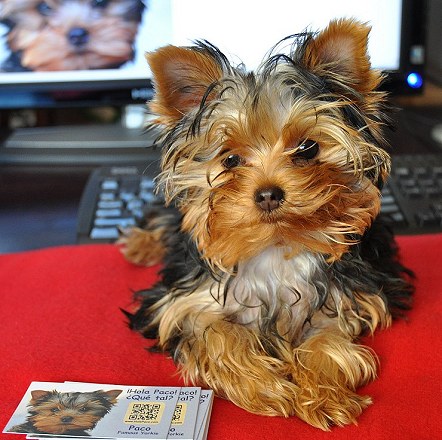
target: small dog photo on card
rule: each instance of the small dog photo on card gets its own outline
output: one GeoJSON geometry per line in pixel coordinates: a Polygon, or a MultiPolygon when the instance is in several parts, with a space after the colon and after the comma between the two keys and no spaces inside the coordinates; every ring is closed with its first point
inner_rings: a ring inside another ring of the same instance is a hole
{"type": "Polygon", "coordinates": [[[15,416],[6,427],[5,432],[76,436],[87,436],[113,407],[122,391],[118,389],[105,391],[100,389],[92,391],[59,391],[60,387],[52,384],[48,387],[45,383],[37,384],[27,392],[17,410],[15,416]],[[15,420],[24,420],[16,425],[15,420]]]}

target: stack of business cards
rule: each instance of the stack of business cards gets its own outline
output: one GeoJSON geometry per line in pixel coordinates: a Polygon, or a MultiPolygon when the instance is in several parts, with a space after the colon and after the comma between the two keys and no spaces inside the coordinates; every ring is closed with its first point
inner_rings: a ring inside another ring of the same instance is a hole
{"type": "Polygon", "coordinates": [[[164,439],[206,440],[213,401],[213,391],[194,387],[119,386],[105,384],[33,382],[28,389],[3,432],[27,434],[27,438],[102,438],[123,439],[130,438],[159,440],[164,439]]]}

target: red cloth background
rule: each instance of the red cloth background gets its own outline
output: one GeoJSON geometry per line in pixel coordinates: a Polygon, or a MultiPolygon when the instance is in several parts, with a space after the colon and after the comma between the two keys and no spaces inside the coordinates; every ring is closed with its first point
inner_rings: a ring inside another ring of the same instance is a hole
{"type": "MultiPolygon", "coordinates": [[[[31,381],[76,381],[132,385],[181,385],[173,363],[165,355],[148,353],[143,349],[151,343],[127,328],[125,319],[119,309],[131,307],[132,291],[146,287],[155,280],[156,270],[136,267],[124,261],[117,248],[111,245],[84,245],[62,247],[0,256],[0,431],[5,426],[31,381]]],[[[436,235],[399,237],[403,261],[417,273],[415,304],[406,321],[397,321],[393,327],[365,340],[379,354],[381,365],[378,379],[359,391],[373,396],[374,403],[359,417],[359,425],[333,429],[331,433],[325,433],[309,426],[294,417],[289,419],[256,416],[250,414],[221,399],[215,399],[208,439],[310,439],[383,439],[418,440],[442,438],[441,408],[442,370],[441,356],[442,292],[442,234],[436,235]]],[[[1,438],[10,439],[15,434],[0,434],[1,438]]]]}

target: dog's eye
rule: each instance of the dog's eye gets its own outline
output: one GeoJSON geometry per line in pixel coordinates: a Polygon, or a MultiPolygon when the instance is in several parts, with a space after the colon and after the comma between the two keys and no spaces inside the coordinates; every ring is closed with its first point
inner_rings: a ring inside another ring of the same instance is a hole
{"type": "Polygon", "coordinates": [[[230,154],[224,159],[222,163],[223,165],[226,169],[230,169],[238,166],[242,164],[243,163],[243,159],[239,155],[235,154],[230,154]]]}
{"type": "Polygon", "coordinates": [[[294,162],[301,160],[307,161],[312,159],[318,155],[319,149],[319,145],[317,142],[310,139],[306,139],[300,143],[293,154],[293,158],[294,162]]]}
{"type": "Polygon", "coordinates": [[[108,0],[92,0],[91,2],[91,6],[93,7],[104,8],[107,6],[108,2],[108,0]]]}
{"type": "Polygon", "coordinates": [[[52,414],[53,413],[57,413],[60,412],[60,409],[55,407],[51,409],[52,414]]]}
{"type": "Polygon", "coordinates": [[[43,2],[38,3],[36,7],[37,11],[42,15],[45,16],[49,16],[52,14],[53,10],[45,1],[41,1],[43,2]]]}

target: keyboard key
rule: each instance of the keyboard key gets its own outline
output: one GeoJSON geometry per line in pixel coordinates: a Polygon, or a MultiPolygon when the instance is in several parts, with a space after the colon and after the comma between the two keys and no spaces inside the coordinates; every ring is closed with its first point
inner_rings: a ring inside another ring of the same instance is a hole
{"type": "Polygon", "coordinates": [[[122,213],[122,210],[118,208],[113,208],[115,209],[98,209],[96,212],[96,216],[99,217],[121,217],[122,213]]]}
{"type": "Polygon", "coordinates": [[[156,199],[156,197],[152,192],[144,190],[140,192],[139,197],[145,201],[147,203],[153,203],[156,199]]]}
{"type": "Polygon", "coordinates": [[[405,188],[412,188],[417,186],[417,180],[414,178],[401,178],[400,181],[401,186],[405,188]]]}
{"type": "Polygon", "coordinates": [[[155,184],[153,180],[148,178],[142,178],[140,182],[140,188],[146,190],[151,190],[151,191],[155,188],[155,184]]]}
{"type": "Polygon", "coordinates": [[[429,226],[436,226],[439,224],[439,220],[432,212],[428,211],[426,212],[421,212],[416,214],[416,218],[417,222],[420,227],[429,226]]]}
{"type": "Polygon", "coordinates": [[[135,209],[131,211],[133,215],[137,221],[141,221],[145,216],[144,210],[142,209],[135,209]]]}
{"type": "Polygon", "coordinates": [[[114,218],[96,218],[94,222],[94,226],[105,227],[113,226],[118,227],[123,227],[123,228],[136,225],[135,219],[133,217],[129,217],[123,218],[116,217],[114,218]]]}
{"type": "Polygon", "coordinates": [[[100,200],[97,205],[98,208],[101,209],[110,209],[121,208],[123,207],[123,203],[121,200],[115,199],[117,200],[100,200]]]}
{"type": "Polygon", "coordinates": [[[400,166],[395,168],[394,169],[394,174],[397,176],[410,176],[411,174],[410,168],[409,168],[405,166],[400,166]]]}
{"type": "Polygon", "coordinates": [[[126,202],[128,202],[133,199],[136,198],[136,192],[132,191],[125,190],[121,190],[119,195],[121,199],[125,201],[126,202]]]}
{"type": "Polygon", "coordinates": [[[415,175],[418,176],[426,176],[428,173],[428,169],[426,167],[418,166],[413,170],[415,175]]]}
{"type": "Polygon", "coordinates": [[[382,205],[382,207],[381,209],[383,214],[391,214],[400,211],[399,207],[395,204],[390,204],[388,205],[382,205]]]}
{"type": "Polygon", "coordinates": [[[114,227],[102,228],[98,227],[94,227],[91,231],[90,236],[91,239],[108,239],[113,240],[118,239],[119,235],[119,231],[118,228],[114,227]]]}
{"type": "Polygon", "coordinates": [[[436,180],[430,177],[427,177],[419,179],[419,183],[421,186],[428,187],[432,187],[437,186],[437,184],[436,180]]]}
{"type": "Polygon", "coordinates": [[[131,211],[132,211],[135,209],[139,209],[143,207],[145,203],[144,202],[142,199],[134,198],[132,200],[128,201],[127,205],[127,209],[131,211]]]}
{"type": "Polygon", "coordinates": [[[116,196],[116,193],[114,192],[108,191],[104,191],[99,194],[99,199],[101,200],[108,201],[115,200],[116,196]]]}
{"type": "Polygon", "coordinates": [[[439,202],[432,205],[431,204],[431,209],[434,214],[439,221],[441,226],[442,226],[442,202],[439,202]]]}
{"type": "Polygon", "coordinates": [[[104,190],[117,190],[119,187],[118,181],[115,179],[107,179],[102,182],[101,187],[104,190]]]}
{"type": "Polygon", "coordinates": [[[390,217],[393,222],[397,225],[404,226],[406,225],[406,221],[402,213],[400,212],[396,212],[392,214],[391,213],[390,217]]]}
{"type": "Polygon", "coordinates": [[[408,188],[404,188],[404,193],[407,197],[412,198],[420,198],[424,195],[422,191],[419,187],[406,187],[408,188]]]}
{"type": "Polygon", "coordinates": [[[425,191],[428,196],[436,198],[442,195],[442,191],[437,187],[427,187],[426,186],[425,191]]]}
{"type": "Polygon", "coordinates": [[[388,195],[383,195],[381,200],[383,205],[385,204],[386,205],[395,204],[395,200],[393,196],[390,194],[388,195]]]}
{"type": "Polygon", "coordinates": [[[431,205],[433,210],[437,212],[438,212],[442,213],[442,201],[440,202],[436,202],[431,205]]]}

